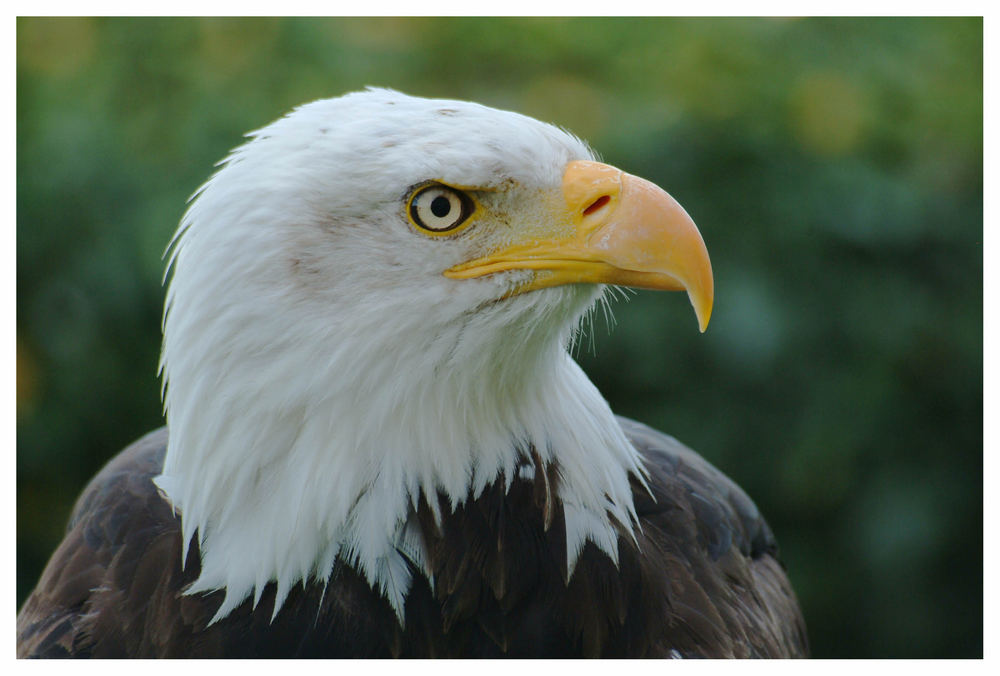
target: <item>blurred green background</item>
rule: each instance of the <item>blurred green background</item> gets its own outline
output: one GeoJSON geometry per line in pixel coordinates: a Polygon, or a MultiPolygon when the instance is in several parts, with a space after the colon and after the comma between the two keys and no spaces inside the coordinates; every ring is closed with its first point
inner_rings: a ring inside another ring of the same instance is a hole
{"type": "Polygon", "coordinates": [[[970,657],[982,655],[982,437],[983,25],[981,19],[291,19],[80,19],[17,20],[17,595],[20,606],[59,539],[74,498],[90,476],[122,446],[162,423],[156,370],[160,337],[162,252],[192,193],[245,131],[260,127],[300,103],[378,84],[418,95],[470,99],[555,122],[590,140],[605,160],[666,187],[689,210],[705,235],[716,274],[716,309],[707,334],[700,335],[684,296],[640,293],[616,305],[613,333],[598,319],[577,356],[616,410],[676,435],[730,474],[752,495],[772,524],[805,612],[816,657],[970,657]]]}

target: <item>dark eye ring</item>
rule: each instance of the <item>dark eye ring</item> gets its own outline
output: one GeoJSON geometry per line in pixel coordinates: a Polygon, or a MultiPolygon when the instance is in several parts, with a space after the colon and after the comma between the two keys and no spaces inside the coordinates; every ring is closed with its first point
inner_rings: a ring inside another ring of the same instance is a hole
{"type": "Polygon", "coordinates": [[[422,187],[415,191],[409,200],[408,209],[409,216],[414,225],[428,233],[437,234],[451,233],[464,223],[475,210],[475,204],[471,198],[463,192],[445,185],[434,183],[422,187]]]}

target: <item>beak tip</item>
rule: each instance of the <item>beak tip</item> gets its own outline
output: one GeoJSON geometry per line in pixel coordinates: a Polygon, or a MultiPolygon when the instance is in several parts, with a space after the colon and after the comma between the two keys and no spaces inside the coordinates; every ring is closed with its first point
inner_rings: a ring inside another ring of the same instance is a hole
{"type": "Polygon", "coordinates": [[[694,297],[690,297],[690,299],[694,308],[699,327],[700,333],[704,333],[706,330],[712,314],[713,306],[711,301],[699,303],[694,297]]]}

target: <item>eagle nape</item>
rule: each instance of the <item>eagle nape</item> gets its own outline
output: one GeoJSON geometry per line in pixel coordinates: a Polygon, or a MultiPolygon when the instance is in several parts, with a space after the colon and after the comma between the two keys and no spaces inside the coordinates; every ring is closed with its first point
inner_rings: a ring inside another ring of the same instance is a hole
{"type": "Polygon", "coordinates": [[[687,292],[702,332],[711,316],[714,290],[708,251],[695,223],[674,198],[650,182],[596,161],[588,145],[563,130],[521,115],[466,102],[415,98],[390,90],[372,89],[305,105],[249,136],[197,193],[171,242],[161,358],[166,425],[123,450],[83,489],[61,542],[16,620],[19,657],[802,657],[808,653],[805,625],[770,529],[750,498],[718,469],[670,436],[616,415],[567,351],[577,325],[609,284],[687,292]]]}

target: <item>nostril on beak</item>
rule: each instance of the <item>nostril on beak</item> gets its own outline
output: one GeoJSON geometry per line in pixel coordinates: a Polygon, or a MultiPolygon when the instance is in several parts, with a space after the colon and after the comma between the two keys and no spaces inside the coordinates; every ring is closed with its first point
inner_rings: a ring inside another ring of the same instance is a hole
{"type": "Polygon", "coordinates": [[[582,211],[584,216],[588,216],[603,208],[610,200],[610,196],[606,195],[602,195],[582,211]]]}

